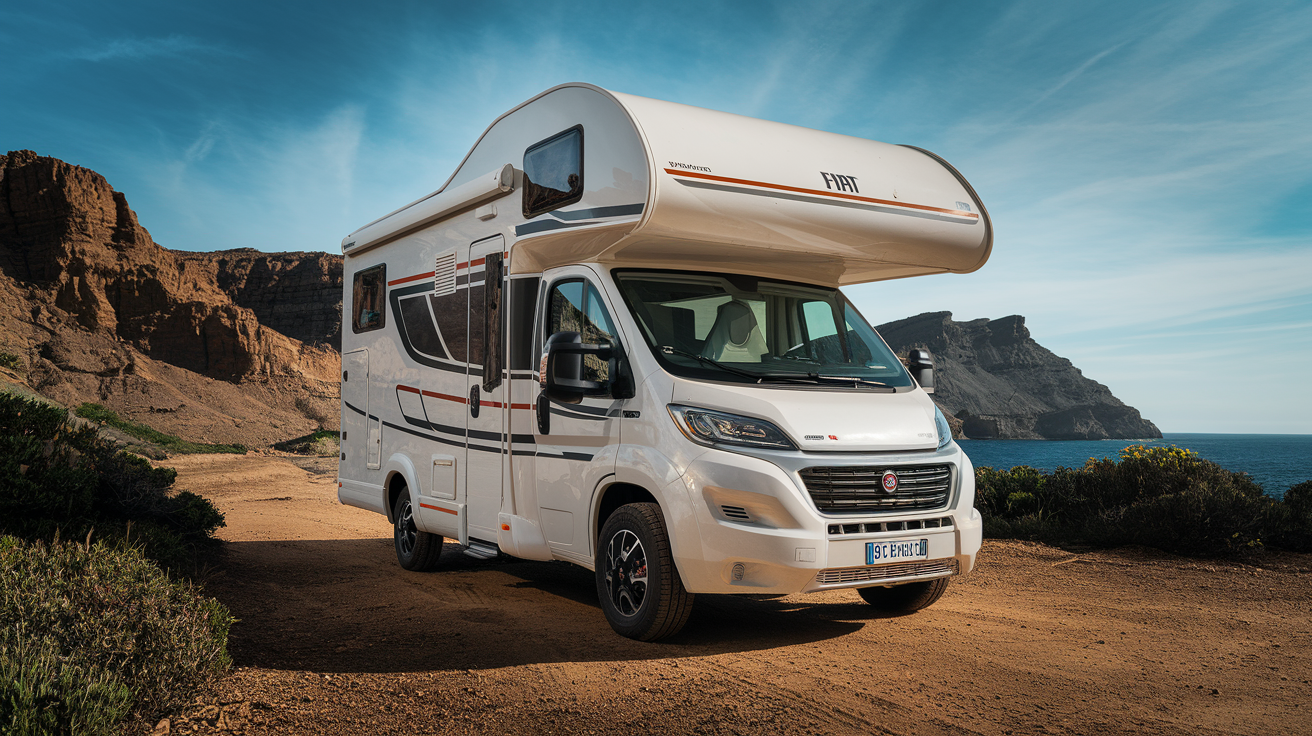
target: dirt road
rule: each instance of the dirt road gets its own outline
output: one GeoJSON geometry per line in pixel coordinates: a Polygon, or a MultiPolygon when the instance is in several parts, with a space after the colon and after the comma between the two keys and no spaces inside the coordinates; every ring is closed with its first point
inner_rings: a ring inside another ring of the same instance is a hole
{"type": "Polygon", "coordinates": [[[613,635],[597,606],[591,573],[563,563],[471,560],[449,544],[439,573],[409,573],[397,567],[385,518],[336,504],[334,462],[303,470],[288,459],[258,456],[190,456],[169,461],[180,473],[177,486],[212,498],[227,515],[227,560],[207,587],[239,617],[230,641],[236,669],[207,700],[170,724],[173,734],[224,729],[252,734],[676,733],[1005,734],[1059,733],[1242,734],[1312,733],[1312,556],[1269,555],[1261,567],[1185,560],[1136,551],[1076,555],[1035,544],[986,542],[978,571],[956,582],[935,606],[911,617],[879,618],[852,591],[768,599],[703,595],[685,632],[667,643],[643,644],[613,635]]]}

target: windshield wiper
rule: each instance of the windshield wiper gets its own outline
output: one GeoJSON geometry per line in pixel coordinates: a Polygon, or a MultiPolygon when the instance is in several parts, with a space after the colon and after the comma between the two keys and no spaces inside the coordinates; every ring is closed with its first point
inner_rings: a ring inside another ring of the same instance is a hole
{"type": "Polygon", "coordinates": [[[735,368],[715,360],[670,346],[660,346],[661,351],[667,354],[678,355],[696,360],[704,364],[713,366],[727,372],[757,380],[761,379],[761,375],[753,372],[735,368]]]}
{"type": "Polygon", "coordinates": [[[808,376],[818,381],[825,381],[835,383],[852,383],[862,385],[884,388],[890,388],[889,384],[873,380],[852,376],[825,376],[814,373],[810,373],[808,376]]]}
{"type": "Polygon", "coordinates": [[[891,388],[887,383],[857,377],[827,376],[813,372],[807,373],[777,373],[757,373],[737,368],[709,358],[669,346],[660,346],[661,351],[666,354],[678,355],[696,360],[704,364],[713,366],[730,373],[753,379],[757,382],[797,382],[818,384],[823,383],[860,385],[881,388],[891,388]]]}

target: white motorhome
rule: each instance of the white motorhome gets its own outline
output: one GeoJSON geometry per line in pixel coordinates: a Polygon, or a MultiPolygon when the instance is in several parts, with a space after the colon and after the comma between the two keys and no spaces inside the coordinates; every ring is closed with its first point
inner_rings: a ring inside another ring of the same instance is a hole
{"type": "MultiPolygon", "coordinates": [[[[854,587],[867,602],[890,611],[913,611],[935,602],[951,577],[971,570],[982,538],[972,468],[931,399],[933,364],[928,352],[913,350],[906,368],[837,287],[872,281],[978,269],[989,257],[993,235],[986,210],[966,180],[945,161],[925,151],[607,91],[584,83],[550,89],[496,119],[440,189],[365,226],[345,238],[340,502],[382,513],[393,523],[398,562],[409,571],[434,569],[446,538],[472,555],[567,561],[594,570],[602,611],[618,633],[645,641],[669,636],[684,626],[696,593],[786,594],[854,587]]],[[[921,305],[889,304],[881,316],[903,316],[921,305]]]]}

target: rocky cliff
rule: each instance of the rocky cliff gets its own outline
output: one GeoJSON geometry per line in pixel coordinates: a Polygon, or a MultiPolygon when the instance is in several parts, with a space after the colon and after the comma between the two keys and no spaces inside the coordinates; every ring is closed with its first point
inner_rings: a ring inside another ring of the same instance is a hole
{"type": "Polygon", "coordinates": [[[205,254],[179,253],[156,245],[123,196],[93,171],[24,150],[0,156],[0,350],[17,356],[34,388],[70,406],[89,400],[106,404],[133,418],[150,413],[150,423],[193,440],[257,443],[282,439],[336,420],[341,259],[324,254],[267,254],[246,250],[205,254]]]}
{"type": "Polygon", "coordinates": [[[903,355],[912,348],[927,348],[936,361],[936,401],[947,416],[960,420],[963,435],[970,438],[1031,439],[1132,439],[1161,437],[1161,432],[1135,409],[1118,400],[1107,387],[1084,376],[1069,360],[1059,357],[1033,340],[1020,315],[993,320],[954,321],[950,312],[934,312],[884,324],[876,328],[894,350],[903,355]]]}

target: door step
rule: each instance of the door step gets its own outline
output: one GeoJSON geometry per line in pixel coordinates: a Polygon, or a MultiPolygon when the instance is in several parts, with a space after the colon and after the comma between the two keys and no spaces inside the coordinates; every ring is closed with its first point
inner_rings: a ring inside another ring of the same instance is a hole
{"type": "Polygon", "coordinates": [[[500,553],[499,548],[493,544],[479,540],[471,539],[468,545],[464,548],[463,553],[477,559],[484,560],[496,558],[500,553]]]}

